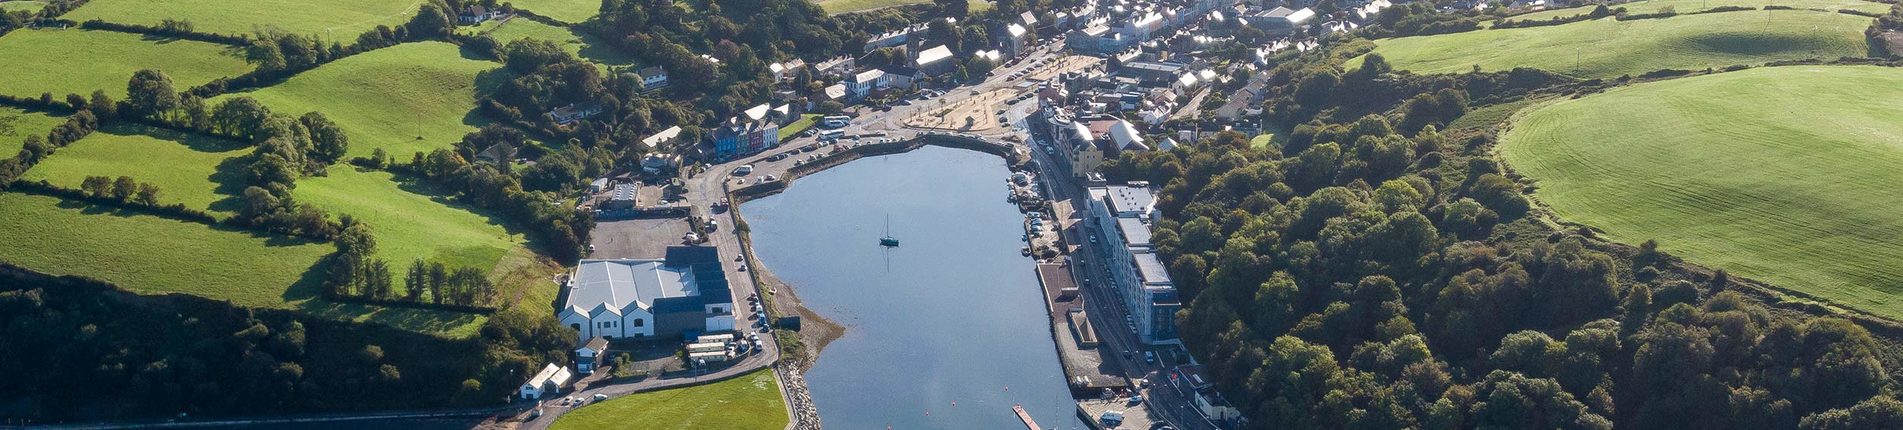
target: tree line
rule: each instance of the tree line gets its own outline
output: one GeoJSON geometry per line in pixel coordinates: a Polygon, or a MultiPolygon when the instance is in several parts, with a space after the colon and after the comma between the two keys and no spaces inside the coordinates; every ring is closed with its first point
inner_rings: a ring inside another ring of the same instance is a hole
{"type": "Polygon", "coordinates": [[[1653,245],[1631,248],[1598,241],[1587,231],[1559,231],[1540,221],[1524,186],[1489,156],[1493,137],[1485,132],[1443,133],[1440,129],[1476,101],[1499,102],[1541,92],[1573,91],[1570,81],[1532,72],[1475,73],[1452,77],[1394,73],[1376,56],[1350,71],[1341,64],[1365,48],[1346,42],[1272,69],[1262,121],[1299,124],[1285,145],[1255,149],[1242,134],[1227,133],[1169,152],[1133,154],[1106,163],[1105,174],[1117,180],[1147,180],[1159,186],[1156,209],[1162,212],[1153,239],[1187,305],[1177,317],[1185,345],[1206,364],[1215,384],[1248,419],[1247,428],[1724,428],[1868,428],[1903,417],[1903,407],[1889,397],[1890,380],[1877,339],[1863,326],[1841,318],[1774,312],[1726,274],[1690,271],[1653,245]]]}
{"type": "Polygon", "coordinates": [[[448,339],[379,326],[335,321],[283,310],[239,308],[220,301],[180,296],[162,302],[121,300],[132,294],[103,282],[79,277],[55,277],[0,263],[0,326],[10,327],[8,336],[0,336],[0,349],[19,352],[0,357],[0,370],[12,375],[0,388],[0,395],[24,402],[3,414],[11,423],[46,424],[76,421],[175,418],[187,413],[192,418],[495,405],[507,403],[510,390],[546,362],[564,362],[571,333],[546,316],[517,312],[497,313],[470,339],[448,339]]]}

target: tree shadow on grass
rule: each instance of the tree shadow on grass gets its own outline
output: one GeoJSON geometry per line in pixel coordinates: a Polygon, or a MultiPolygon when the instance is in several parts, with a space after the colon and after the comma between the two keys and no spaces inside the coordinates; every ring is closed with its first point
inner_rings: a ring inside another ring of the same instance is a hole
{"type": "Polygon", "coordinates": [[[476,322],[483,315],[474,313],[383,306],[332,301],[321,297],[324,279],[327,275],[332,256],[327,255],[316,262],[302,275],[298,281],[285,290],[282,297],[287,303],[293,303],[298,311],[330,319],[380,324],[404,330],[428,334],[443,334],[476,322]]]}

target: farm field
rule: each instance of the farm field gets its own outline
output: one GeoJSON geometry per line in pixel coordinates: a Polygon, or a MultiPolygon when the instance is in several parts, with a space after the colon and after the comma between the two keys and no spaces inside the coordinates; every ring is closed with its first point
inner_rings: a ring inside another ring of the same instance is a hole
{"type": "Polygon", "coordinates": [[[334,216],[349,215],[369,223],[377,243],[377,257],[388,261],[400,287],[403,273],[415,259],[440,262],[453,267],[473,267],[496,273],[524,263],[533,258],[524,246],[523,235],[510,233],[487,217],[457,205],[444,204],[444,198],[431,196],[426,186],[419,184],[401,184],[391,173],[376,171],[361,171],[349,166],[338,165],[329,169],[327,176],[301,178],[292,195],[301,202],[313,204],[330,212],[334,216]]]}
{"type": "Polygon", "coordinates": [[[296,75],[282,83],[261,89],[222,96],[214,105],[226,98],[242,95],[258,99],[274,111],[295,115],[313,111],[321,112],[344,129],[350,140],[348,157],[367,156],[376,148],[384,148],[392,158],[407,162],[413,153],[449,147],[468,133],[475,131],[482,122],[475,112],[479,73],[499,68],[497,63],[464,57],[457,46],[440,41],[403,44],[345,58],[296,75]]]}
{"type": "MultiPolygon", "coordinates": [[[[1377,52],[1397,69],[1425,73],[1456,73],[1469,71],[1476,65],[1489,72],[1520,67],[1533,67],[1579,78],[1608,78],[1663,69],[1698,69],[1783,60],[1867,55],[1863,33],[1871,18],[1843,14],[1806,11],[1742,11],[1629,21],[1604,19],[1554,26],[1489,30],[1375,40],[1377,52]]],[[[1358,68],[1359,58],[1347,63],[1358,68]]]]}
{"type": "Polygon", "coordinates": [[[20,29],[0,37],[0,58],[8,59],[0,64],[0,94],[31,97],[49,92],[60,98],[67,94],[89,95],[96,90],[103,90],[115,99],[124,99],[129,78],[138,70],[151,68],[165,71],[179,91],[223,77],[240,75],[252,69],[238,54],[236,48],[218,44],[184,40],[152,40],[138,34],[73,29],[57,30],[20,29]]]}
{"type": "Polygon", "coordinates": [[[770,370],[760,370],[711,384],[634,394],[591,405],[565,414],[551,426],[551,430],[604,429],[693,429],[776,430],[785,428],[790,417],[778,391],[776,378],[770,370]]]}
{"type": "Polygon", "coordinates": [[[47,4],[43,1],[31,0],[17,0],[13,1],[8,1],[0,2],[0,12],[27,11],[36,11],[42,9],[47,4]]]}
{"type": "Polygon", "coordinates": [[[11,157],[23,148],[25,139],[29,136],[39,136],[43,138],[53,129],[64,122],[66,118],[39,111],[30,111],[8,106],[0,106],[0,157],[11,157]]]}
{"type": "MultiPolygon", "coordinates": [[[[1668,7],[1682,14],[1726,6],[1741,6],[1761,9],[1766,6],[1785,6],[1802,9],[1820,9],[1828,11],[1847,9],[1876,13],[1888,12],[1890,5],[1865,0],[1662,0],[1646,0],[1607,6],[1614,8],[1623,7],[1631,14],[1657,13],[1668,7]]],[[[1516,20],[1529,19],[1538,20],[1577,15],[1590,12],[1593,6],[1548,10],[1512,16],[1508,19],[1516,20]]]]}
{"type": "Polygon", "coordinates": [[[124,24],[156,25],[166,18],[192,22],[195,31],[231,35],[247,35],[261,29],[275,29],[289,33],[318,36],[326,40],[348,43],[355,41],[357,36],[380,25],[396,26],[408,21],[423,4],[423,0],[330,0],[318,2],[291,0],[256,0],[234,1],[210,0],[93,0],[61,17],[79,22],[95,19],[124,24]]]}
{"type": "Polygon", "coordinates": [[[1793,66],[1749,70],[1641,84],[1522,111],[1501,141],[1500,152],[1511,167],[1536,181],[1536,195],[1562,219],[1603,229],[1610,238],[1630,244],[1656,238],[1662,250],[1696,263],[1742,275],[1891,318],[1903,317],[1903,247],[1893,234],[1903,228],[1903,190],[1895,186],[1903,181],[1903,70],[1859,66],[1793,66]]]}
{"type": "Polygon", "coordinates": [[[601,2],[592,0],[523,0],[512,2],[515,7],[533,12],[533,13],[567,23],[579,23],[595,16],[600,12],[601,2]]]}
{"type": "Polygon", "coordinates": [[[227,160],[250,153],[251,147],[235,141],[183,133],[137,125],[112,125],[59,150],[28,171],[23,180],[44,180],[63,187],[78,188],[86,176],[129,176],[140,182],[148,182],[159,186],[161,204],[183,203],[188,207],[204,210],[209,209],[226,214],[235,209],[235,202],[220,202],[241,192],[240,165],[221,166],[227,160]]]}
{"type": "Polygon", "coordinates": [[[572,55],[605,66],[629,66],[635,63],[634,59],[609,46],[599,44],[593,36],[567,28],[553,26],[527,19],[517,18],[501,25],[489,33],[498,43],[505,44],[516,40],[532,38],[556,42],[572,55]]]}
{"type": "Polygon", "coordinates": [[[316,295],[324,272],[319,259],[335,250],[332,245],[279,236],[267,236],[63,201],[56,198],[14,193],[0,193],[0,244],[0,259],[34,270],[61,275],[80,275],[101,279],[135,292],[148,294],[183,293],[229,301],[246,306],[284,307],[289,299],[316,295]]]}

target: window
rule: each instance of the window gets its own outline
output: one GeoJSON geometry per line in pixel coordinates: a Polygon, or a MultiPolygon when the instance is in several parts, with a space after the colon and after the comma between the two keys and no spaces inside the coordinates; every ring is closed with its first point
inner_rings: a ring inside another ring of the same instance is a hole
{"type": "Polygon", "coordinates": [[[614,327],[614,321],[606,321],[599,324],[603,328],[610,328],[614,327]]]}
{"type": "Polygon", "coordinates": [[[644,327],[644,319],[638,318],[633,320],[632,326],[637,327],[644,327]]]}

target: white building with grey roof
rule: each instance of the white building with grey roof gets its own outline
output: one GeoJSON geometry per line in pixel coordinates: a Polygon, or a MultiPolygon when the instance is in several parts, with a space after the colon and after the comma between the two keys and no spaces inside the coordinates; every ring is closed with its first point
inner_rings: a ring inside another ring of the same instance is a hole
{"type": "Polygon", "coordinates": [[[577,331],[577,343],[596,337],[612,339],[690,335],[733,330],[735,324],[732,294],[715,248],[694,246],[669,247],[664,259],[616,259],[582,260],[562,291],[563,304],[556,316],[565,325],[577,331]]]}

